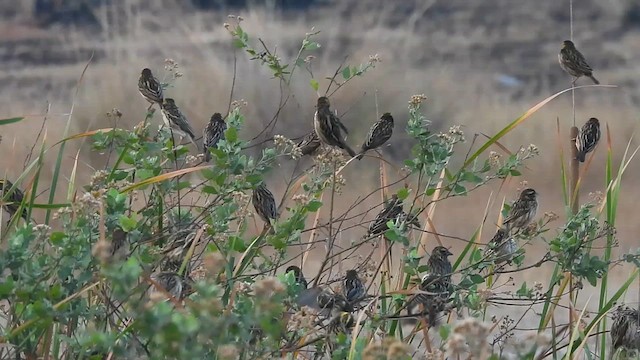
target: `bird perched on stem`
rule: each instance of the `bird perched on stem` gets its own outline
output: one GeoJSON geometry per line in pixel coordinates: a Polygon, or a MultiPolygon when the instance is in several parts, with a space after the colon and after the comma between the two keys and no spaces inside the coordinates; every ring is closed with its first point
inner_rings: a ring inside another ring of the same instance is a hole
{"type": "Polygon", "coordinates": [[[612,324],[610,333],[612,341],[611,359],[619,349],[623,348],[627,350],[633,350],[640,351],[640,313],[638,310],[624,306],[618,306],[613,313],[614,320],[612,324]]]}
{"type": "Polygon", "coordinates": [[[163,101],[163,91],[161,83],[154,77],[150,69],[144,68],[141,73],[138,83],[138,88],[140,93],[143,97],[145,99],[153,105],[157,103],[162,107],[163,101]]]}
{"type": "Polygon", "coordinates": [[[323,142],[331,146],[335,146],[345,150],[353,157],[357,155],[356,154],[345,141],[342,135],[342,130],[346,134],[348,134],[348,130],[342,123],[338,117],[331,111],[329,99],[323,96],[317,99],[317,108],[314,117],[314,129],[319,139],[323,142]]]}
{"type": "Polygon", "coordinates": [[[303,137],[297,144],[298,148],[300,148],[302,155],[310,155],[314,153],[320,146],[321,142],[316,133],[315,130],[313,130],[303,137]]]}
{"type": "Polygon", "coordinates": [[[193,291],[191,285],[193,281],[190,278],[181,276],[176,273],[170,272],[160,272],[150,275],[150,279],[155,283],[153,287],[155,291],[165,291],[174,298],[173,300],[181,301],[193,291]]]}
{"type": "Polygon", "coordinates": [[[346,298],[346,297],[338,293],[334,293],[330,288],[324,288],[317,296],[317,304],[320,309],[325,309],[341,311],[349,312],[353,312],[353,307],[346,298]]]}
{"type": "Polygon", "coordinates": [[[179,109],[172,98],[166,98],[162,104],[162,109],[163,119],[166,126],[183,138],[187,136],[197,149],[199,148],[195,141],[194,131],[186,118],[179,109]]]}
{"type": "Polygon", "coordinates": [[[297,266],[293,265],[287,268],[285,272],[286,273],[292,272],[296,282],[299,285],[304,289],[308,289],[308,283],[303,274],[301,269],[297,266]]]}
{"type": "Polygon", "coordinates": [[[393,194],[385,203],[382,210],[378,214],[374,220],[371,224],[368,230],[366,237],[373,236],[377,236],[383,234],[388,229],[387,222],[396,219],[403,211],[403,202],[398,198],[397,194],[393,194]]]}
{"type": "Polygon", "coordinates": [[[387,225],[387,221],[395,221],[399,223],[405,221],[410,225],[417,227],[421,227],[416,215],[408,215],[403,209],[403,201],[398,198],[397,194],[393,194],[385,203],[383,208],[371,224],[365,237],[382,235],[389,229],[387,225]]]}
{"type": "Polygon", "coordinates": [[[384,113],[379,120],[374,123],[370,129],[368,133],[367,137],[365,141],[361,147],[361,151],[357,158],[359,160],[361,160],[365,152],[379,147],[385,143],[391,138],[393,131],[394,124],[394,120],[390,113],[384,113]]]}
{"type": "Polygon", "coordinates": [[[266,223],[265,226],[272,227],[271,220],[275,220],[277,217],[277,208],[275,199],[273,193],[268,189],[264,183],[260,183],[253,191],[252,197],[252,201],[254,208],[256,212],[262,220],[266,223]]]}
{"type": "Polygon", "coordinates": [[[508,215],[503,222],[508,233],[513,228],[524,228],[533,220],[536,214],[538,206],[537,198],[537,194],[535,190],[531,188],[527,188],[522,191],[518,199],[512,205],[508,215]]]}
{"type": "Polygon", "coordinates": [[[504,228],[500,228],[489,242],[485,254],[487,259],[498,265],[505,262],[511,262],[518,249],[516,241],[512,238],[504,228]]]}
{"type": "Polygon", "coordinates": [[[442,284],[446,285],[446,287],[449,287],[451,283],[452,266],[448,259],[449,256],[453,255],[450,250],[442,246],[435,246],[428,260],[427,265],[431,274],[440,275],[442,284]]]}
{"type": "MultiPolygon", "coordinates": [[[[16,187],[15,187],[11,193],[9,193],[10,189],[14,187],[14,185],[11,181],[4,179],[0,179],[0,202],[4,203],[3,206],[10,215],[11,218],[17,213],[22,202],[24,198],[24,195],[22,191],[16,187]]],[[[23,208],[21,216],[25,221],[29,221],[28,220],[27,208],[23,208]]]]}
{"type": "Polygon", "coordinates": [[[580,162],[584,162],[587,154],[593,150],[597,144],[601,136],[599,120],[596,118],[590,118],[583,126],[579,132],[578,136],[576,138],[575,143],[577,150],[577,158],[580,162]]]}
{"type": "Polygon", "coordinates": [[[349,329],[355,326],[355,320],[353,316],[352,316],[350,312],[342,311],[333,311],[334,314],[330,320],[328,326],[328,330],[333,333],[347,333],[349,329]]]}
{"type": "Polygon", "coordinates": [[[353,304],[363,299],[366,294],[366,290],[364,285],[359,278],[356,270],[348,270],[346,273],[343,286],[343,291],[344,295],[349,303],[353,304]]]}
{"type": "Polygon", "coordinates": [[[227,125],[220,113],[214,113],[210,119],[209,123],[205,127],[203,134],[203,145],[205,157],[205,161],[208,162],[211,160],[211,154],[209,149],[216,148],[218,143],[220,139],[224,138],[224,133],[227,129],[227,125]]]}
{"type": "Polygon", "coordinates": [[[423,277],[419,289],[425,293],[416,294],[407,305],[410,314],[413,306],[420,304],[424,307],[423,313],[428,314],[428,322],[430,327],[437,325],[437,315],[444,310],[446,302],[451,293],[451,282],[452,266],[448,258],[452,253],[446,248],[442,246],[436,246],[433,250],[427,263],[430,272],[423,277]]]}
{"type": "Polygon", "coordinates": [[[581,52],[577,50],[573,42],[569,40],[565,40],[558,56],[559,62],[562,69],[574,78],[572,83],[575,84],[575,83],[579,77],[584,76],[589,77],[595,84],[599,84],[599,82],[592,74],[593,70],[581,52]]]}

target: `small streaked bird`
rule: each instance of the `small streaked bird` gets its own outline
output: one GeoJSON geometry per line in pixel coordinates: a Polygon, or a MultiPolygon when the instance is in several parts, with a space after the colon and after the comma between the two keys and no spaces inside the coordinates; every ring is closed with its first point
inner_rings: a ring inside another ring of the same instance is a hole
{"type": "Polygon", "coordinates": [[[373,124],[368,133],[367,137],[365,141],[361,147],[361,151],[357,158],[359,160],[361,160],[365,152],[379,147],[385,143],[391,138],[393,131],[394,123],[394,119],[390,113],[384,113],[378,121],[373,124]]]}
{"type": "Polygon", "coordinates": [[[266,226],[271,227],[271,220],[275,220],[277,217],[277,208],[275,199],[273,193],[268,189],[264,183],[260,183],[253,191],[252,198],[252,202],[255,210],[259,217],[264,221],[266,226]]]}
{"type": "Polygon", "coordinates": [[[366,237],[373,236],[377,236],[385,233],[388,229],[387,222],[391,220],[394,220],[400,216],[403,212],[403,202],[398,198],[397,194],[393,194],[385,203],[382,210],[378,214],[375,219],[371,224],[368,230],[366,237]]]}
{"type": "Polygon", "coordinates": [[[423,314],[427,314],[428,323],[430,327],[437,325],[437,315],[444,310],[447,300],[451,293],[451,282],[452,266],[448,258],[452,253],[446,248],[442,246],[436,246],[429,257],[427,265],[430,272],[423,277],[419,289],[429,294],[422,293],[417,294],[410,300],[407,306],[410,315],[413,306],[420,304],[424,307],[423,314]]]}
{"type": "Polygon", "coordinates": [[[440,281],[448,287],[451,283],[452,266],[448,258],[449,256],[453,255],[450,250],[442,246],[435,246],[428,260],[427,265],[431,274],[435,275],[439,275],[441,277],[440,281]]]}
{"type": "Polygon", "coordinates": [[[574,78],[573,83],[574,85],[579,77],[584,76],[589,77],[595,84],[599,84],[599,82],[592,74],[593,70],[581,52],[577,50],[573,42],[569,40],[565,40],[558,56],[559,62],[562,69],[574,78]]]}
{"type": "Polygon", "coordinates": [[[353,304],[361,300],[365,297],[366,293],[366,289],[363,283],[359,278],[356,270],[348,270],[345,277],[343,287],[343,292],[346,298],[349,303],[353,304]]]}
{"type": "Polygon", "coordinates": [[[417,228],[421,228],[422,226],[418,218],[418,214],[413,214],[409,215],[404,211],[403,210],[397,218],[398,225],[406,221],[407,225],[410,225],[417,228]]]}
{"type": "Polygon", "coordinates": [[[111,244],[111,257],[121,260],[125,258],[129,252],[129,248],[127,238],[127,234],[122,228],[118,226],[113,230],[111,244]]]}
{"type": "Polygon", "coordinates": [[[331,146],[338,147],[347,151],[353,158],[356,154],[345,141],[342,134],[342,130],[346,134],[348,134],[348,130],[342,123],[338,117],[331,111],[329,99],[323,96],[317,99],[317,109],[314,116],[314,130],[321,141],[331,146]]]}
{"type": "Polygon", "coordinates": [[[160,273],[155,273],[150,276],[151,280],[156,283],[154,289],[156,291],[165,291],[171,295],[176,300],[182,300],[192,292],[192,289],[190,283],[190,279],[186,279],[173,272],[158,272],[160,273]],[[157,285],[162,288],[158,290],[157,285]]]}
{"type": "MultiPolygon", "coordinates": [[[[4,203],[3,206],[12,218],[18,212],[20,205],[24,198],[24,194],[20,189],[16,187],[9,194],[9,192],[14,185],[11,181],[4,179],[0,179],[0,202],[4,203]]],[[[27,215],[27,209],[24,207],[21,216],[25,221],[28,221],[27,215]]]]}
{"type": "Polygon", "coordinates": [[[414,214],[407,214],[403,209],[403,204],[402,200],[398,199],[397,194],[393,194],[384,204],[383,208],[371,224],[365,237],[382,235],[389,229],[387,225],[388,220],[394,221],[399,226],[405,221],[407,227],[412,226],[417,228],[421,228],[421,225],[418,219],[418,216],[414,214]]]}
{"type": "Polygon", "coordinates": [[[599,120],[596,118],[590,118],[583,126],[579,132],[575,142],[577,149],[577,158],[580,162],[584,162],[587,154],[593,150],[597,144],[601,136],[599,120]]]}
{"type": "Polygon", "coordinates": [[[313,130],[303,137],[297,144],[300,149],[303,156],[307,155],[311,155],[321,146],[321,142],[316,133],[315,130],[313,130]]]}
{"type": "Polygon", "coordinates": [[[616,308],[613,313],[613,320],[610,333],[613,347],[610,356],[611,360],[617,351],[622,348],[626,350],[633,350],[640,351],[640,312],[635,309],[621,305],[616,308]]]}
{"type": "Polygon", "coordinates": [[[208,162],[211,160],[211,154],[209,149],[216,148],[218,143],[220,139],[224,138],[224,133],[227,129],[227,125],[220,113],[214,113],[211,118],[209,122],[205,127],[203,134],[203,145],[205,157],[205,161],[208,162]]]}
{"type": "Polygon", "coordinates": [[[292,272],[296,282],[298,284],[303,288],[306,289],[308,288],[308,283],[306,279],[305,279],[301,269],[297,266],[293,265],[287,268],[285,272],[286,273],[292,272]]]}
{"type": "Polygon", "coordinates": [[[333,313],[335,313],[329,322],[328,329],[330,332],[337,333],[347,333],[349,329],[351,329],[355,324],[355,320],[351,313],[344,311],[337,311],[333,313]]]}
{"type": "Polygon", "coordinates": [[[487,259],[497,265],[501,264],[505,262],[510,263],[518,249],[516,241],[511,237],[505,229],[500,228],[489,242],[485,254],[487,259]]]}
{"type": "Polygon", "coordinates": [[[519,199],[514,202],[511,207],[509,213],[503,222],[507,232],[514,228],[518,228],[521,229],[527,226],[534,218],[536,214],[538,206],[537,193],[533,188],[527,188],[521,192],[519,199]]]}
{"type": "Polygon", "coordinates": [[[349,312],[353,312],[353,307],[346,298],[346,297],[339,293],[335,293],[329,289],[325,287],[317,296],[317,304],[320,309],[328,309],[349,312]]]}
{"type": "Polygon", "coordinates": [[[179,109],[172,98],[165,98],[162,107],[163,120],[164,120],[166,126],[170,127],[173,131],[183,138],[187,136],[197,149],[199,148],[195,141],[194,131],[186,118],[179,109]]]}
{"type": "Polygon", "coordinates": [[[140,93],[143,97],[145,99],[152,104],[158,104],[162,107],[163,101],[163,91],[162,86],[158,79],[154,77],[150,69],[144,68],[141,73],[138,84],[138,88],[140,93]]]}

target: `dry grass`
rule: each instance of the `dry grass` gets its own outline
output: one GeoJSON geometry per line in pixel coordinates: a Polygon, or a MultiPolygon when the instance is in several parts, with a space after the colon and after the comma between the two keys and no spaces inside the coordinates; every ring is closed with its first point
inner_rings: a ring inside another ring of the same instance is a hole
{"type": "MultiPolygon", "coordinates": [[[[390,110],[397,117],[396,136],[384,153],[397,160],[404,158],[411,146],[401,132],[405,125],[407,101],[412,94],[423,93],[428,97],[427,116],[436,128],[445,129],[454,124],[463,124],[469,145],[474,133],[491,135],[545,97],[569,84],[556,63],[556,52],[567,31],[559,29],[559,35],[540,34],[548,25],[548,16],[561,9],[549,4],[525,22],[521,16],[492,28],[486,23],[474,25],[469,19],[478,19],[472,9],[454,17],[457,22],[439,24],[438,31],[431,31],[428,22],[440,22],[434,0],[414,16],[404,17],[388,4],[383,10],[368,2],[369,12],[353,10],[347,22],[335,16],[350,13],[346,6],[298,16],[275,14],[253,9],[243,13],[245,30],[252,35],[259,34],[268,46],[277,48],[281,58],[292,59],[304,33],[312,27],[322,31],[319,42],[323,45],[312,67],[317,79],[331,75],[347,54],[350,64],[366,62],[368,55],[378,53],[383,62],[372,72],[339,91],[332,102],[352,131],[350,141],[358,143],[377,114],[390,110]],[[495,79],[502,74],[514,75],[522,81],[520,86],[506,88],[495,79]]],[[[67,28],[52,28],[59,51],[74,53],[84,60],[88,49],[96,51],[96,60],[91,64],[76,103],[72,133],[113,126],[104,114],[116,106],[124,115],[122,126],[131,127],[143,119],[147,103],[137,94],[136,82],[140,69],[147,66],[159,72],[166,57],[177,61],[184,76],[167,92],[176,99],[199,133],[211,113],[226,111],[233,74],[233,53],[226,30],[222,26],[226,16],[218,13],[182,13],[180,22],[159,7],[136,13],[142,2],[130,0],[120,9],[107,9],[97,14],[104,21],[103,33],[84,33],[67,28]],[[123,17],[110,21],[116,12],[123,17]]],[[[0,164],[12,177],[21,172],[23,160],[40,128],[48,101],[51,105],[45,124],[48,144],[60,139],[71,102],[72,89],[85,63],[48,64],[45,53],[41,63],[22,67],[16,64],[0,73],[4,85],[0,92],[0,118],[28,114],[27,121],[3,128],[0,164]]],[[[609,124],[615,144],[614,158],[619,159],[630,137],[637,129],[637,80],[627,78],[638,66],[624,61],[640,56],[640,33],[627,31],[601,45],[581,10],[577,12],[576,34],[584,42],[583,51],[593,62],[600,80],[626,86],[615,90],[588,89],[577,92],[577,123],[594,116],[609,124]]],[[[563,213],[555,132],[556,118],[560,118],[565,139],[572,121],[570,94],[547,106],[506,138],[503,144],[513,151],[534,142],[541,150],[541,157],[530,165],[523,178],[541,194],[541,213],[552,210],[562,216],[554,225],[562,225],[563,213]]],[[[238,74],[234,98],[248,100],[246,137],[272,118],[279,105],[280,91],[277,81],[270,78],[268,70],[238,51],[238,74]]],[[[455,199],[439,207],[435,220],[438,232],[467,239],[482,221],[484,206],[490,198],[513,200],[517,183],[511,182],[498,193],[498,186],[465,198],[455,199]]],[[[309,130],[316,95],[308,84],[309,76],[300,76],[292,85],[294,96],[280,117],[276,133],[296,138],[309,130]]],[[[621,245],[614,257],[636,246],[640,226],[635,214],[640,167],[632,163],[622,189],[626,196],[620,201],[617,227],[621,245]]],[[[376,161],[367,158],[346,174],[349,184],[340,198],[339,212],[358,199],[364,182],[373,191],[378,181],[376,161]]],[[[587,201],[589,191],[604,191],[604,162],[606,148],[601,145],[582,187],[582,202],[587,201]]],[[[84,151],[80,156],[78,184],[88,179],[102,161],[84,151]]],[[[379,203],[378,196],[372,196],[357,209],[360,213],[379,203]]],[[[616,18],[614,10],[595,21],[605,27],[616,18]]],[[[362,228],[343,234],[344,242],[362,235],[362,228]]],[[[486,229],[492,229],[498,209],[490,211],[486,229]]],[[[540,272],[524,272],[528,280],[542,279],[540,272]]],[[[613,279],[628,272],[622,267],[612,269],[613,279]]],[[[465,246],[460,240],[447,240],[455,250],[465,246]]],[[[509,9],[504,16],[522,13],[527,10],[509,9]]],[[[68,147],[68,154],[75,154],[81,143],[68,147]]],[[[493,235],[486,230],[480,242],[486,242],[493,235]]],[[[68,158],[64,174],[68,174],[73,161],[68,158]]],[[[278,197],[283,190],[273,186],[278,197]]],[[[543,251],[539,243],[534,253],[543,251]]],[[[327,87],[321,80],[320,90],[327,87]]],[[[273,184],[280,179],[274,174],[273,184]]]]}

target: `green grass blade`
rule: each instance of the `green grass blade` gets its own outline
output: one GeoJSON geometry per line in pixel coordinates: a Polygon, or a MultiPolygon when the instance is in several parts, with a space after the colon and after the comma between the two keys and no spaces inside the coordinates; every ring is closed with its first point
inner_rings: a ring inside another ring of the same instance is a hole
{"type": "Polygon", "coordinates": [[[0,125],[6,125],[19,122],[25,119],[23,118],[25,117],[14,117],[16,118],[0,119],[0,125]]]}
{"type": "MultiPolygon", "coordinates": [[[[464,163],[463,168],[464,168],[470,164],[487,149],[497,141],[514,129],[548,103],[563,94],[572,90],[570,87],[548,97],[525,112],[525,113],[509,124],[484,144],[464,163]]],[[[574,89],[578,89],[592,87],[602,87],[615,88],[618,86],[610,85],[588,85],[584,86],[580,86],[573,88],[574,89]]]]}
{"type": "MultiPolygon", "coordinates": [[[[66,141],[66,140],[61,142],[54,169],[53,177],[51,183],[48,201],[51,205],[53,203],[62,166],[62,162],[66,141]]],[[[64,129],[63,138],[66,138],[68,135],[75,106],[76,101],[82,81],[89,66],[93,58],[93,53],[86,64],[77,82],[74,96],[68,118],[64,129]]],[[[45,218],[45,224],[49,224],[51,216],[51,211],[47,210],[45,218]]]]}

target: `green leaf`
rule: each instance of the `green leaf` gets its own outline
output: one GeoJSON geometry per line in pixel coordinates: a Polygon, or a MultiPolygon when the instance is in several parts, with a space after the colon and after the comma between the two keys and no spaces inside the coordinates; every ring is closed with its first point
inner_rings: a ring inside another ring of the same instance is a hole
{"type": "Polygon", "coordinates": [[[182,181],[178,183],[175,189],[177,190],[181,190],[187,188],[189,188],[191,185],[192,184],[188,181],[182,181]]]}
{"type": "Polygon", "coordinates": [[[148,179],[153,177],[156,176],[155,171],[151,169],[140,169],[136,171],[136,176],[139,181],[148,179]]]}
{"type": "Polygon", "coordinates": [[[345,80],[350,78],[350,69],[348,66],[344,68],[342,72],[342,75],[345,80]]]}
{"type": "Polygon", "coordinates": [[[482,182],[483,181],[482,178],[481,178],[472,172],[470,172],[464,171],[463,174],[462,178],[466,181],[474,184],[478,184],[482,182]]]}
{"type": "Polygon", "coordinates": [[[233,39],[233,46],[239,49],[241,49],[245,46],[244,41],[243,41],[239,39],[233,39]]]}
{"type": "Polygon", "coordinates": [[[246,251],[247,247],[243,239],[239,237],[235,236],[233,236],[229,238],[229,248],[237,252],[242,252],[246,251]]]}
{"type": "Polygon", "coordinates": [[[516,295],[523,297],[528,297],[530,296],[530,292],[526,285],[526,283],[523,283],[521,287],[516,291],[516,295]]]}
{"type": "Polygon", "coordinates": [[[64,232],[53,232],[50,236],[50,242],[53,244],[51,245],[60,246],[62,245],[62,241],[66,236],[64,232]]]}
{"type": "Polygon", "coordinates": [[[125,232],[130,232],[136,229],[137,225],[137,221],[133,219],[126,216],[122,215],[119,220],[119,223],[122,228],[125,232]]]}
{"type": "Polygon", "coordinates": [[[391,227],[389,229],[385,231],[384,236],[390,241],[395,242],[401,240],[401,237],[395,229],[391,228],[392,225],[393,227],[393,221],[390,221],[386,224],[391,227]]]}
{"type": "Polygon", "coordinates": [[[212,194],[218,194],[218,192],[216,188],[208,185],[204,185],[201,190],[203,193],[212,194]]]}
{"type": "Polygon", "coordinates": [[[408,197],[409,193],[409,189],[407,188],[401,188],[401,189],[397,191],[397,193],[398,199],[403,200],[404,200],[408,197]]]}
{"type": "Polygon", "coordinates": [[[14,117],[16,118],[1,119],[0,121],[0,125],[5,125],[18,122],[23,120],[25,118],[23,117],[14,117]]]}
{"type": "Polygon", "coordinates": [[[470,275],[470,277],[471,281],[475,284],[479,284],[484,283],[484,279],[481,275],[477,274],[474,274],[470,275]]]}
{"type": "Polygon", "coordinates": [[[304,40],[304,47],[305,49],[310,51],[318,49],[320,46],[321,45],[316,42],[312,41],[304,40]]]}
{"type": "Polygon", "coordinates": [[[461,185],[455,183],[453,191],[456,195],[462,195],[466,194],[467,191],[465,187],[461,185]]]}
{"type": "Polygon", "coordinates": [[[311,87],[316,91],[318,91],[319,87],[319,84],[317,80],[313,79],[311,79],[310,82],[311,87]]]}
{"type": "Polygon", "coordinates": [[[309,212],[314,212],[318,211],[321,207],[322,206],[322,202],[318,200],[311,200],[307,205],[306,207],[309,212]]]}
{"type": "Polygon", "coordinates": [[[201,172],[204,178],[209,179],[209,180],[215,178],[218,174],[218,172],[214,171],[210,168],[206,168],[202,170],[201,171],[201,172]]]}
{"type": "Polygon", "coordinates": [[[0,282],[0,298],[5,298],[10,295],[14,288],[14,282],[12,278],[11,277],[7,277],[4,282],[0,282]]]}
{"type": "Polygon", "coordinates": [[[439,328],[439,333],[442,340],[446,340],[450,334],[451,330],[451,326],[448,324],[441,324],[439,328]]]}
{"type": "Polygon", "coordinates": [[[236,142],[238,139],[237,133],[237,129],[233,127],[229,127],[225,132],[225,138],[227,142],[232,143],[236,142]]]}
{"type": "Polygon", "coordinates": [[[282,238],[278,237],[270,237],[268,242],[276,249],[279,250],[285,249],[287,246],[287,244],[282,238]]]}

